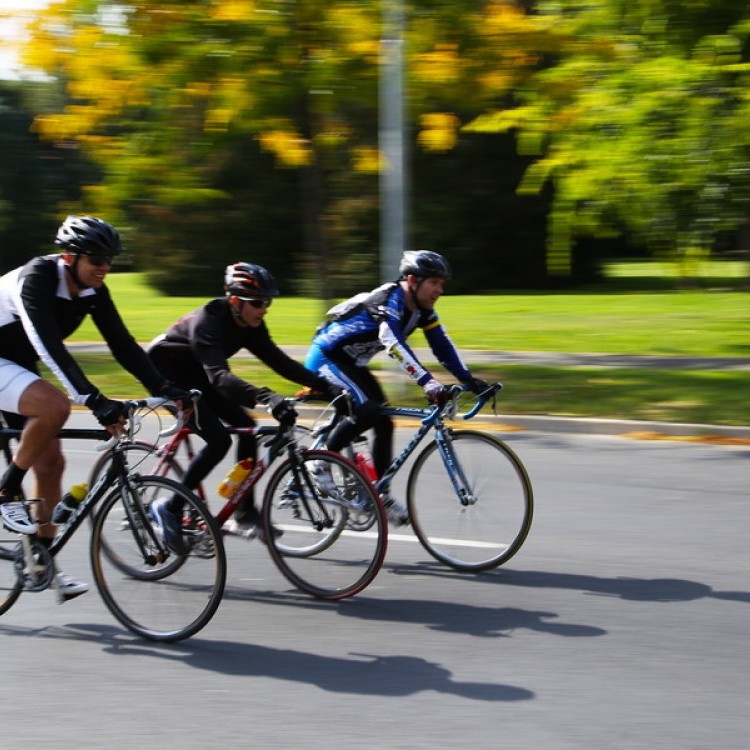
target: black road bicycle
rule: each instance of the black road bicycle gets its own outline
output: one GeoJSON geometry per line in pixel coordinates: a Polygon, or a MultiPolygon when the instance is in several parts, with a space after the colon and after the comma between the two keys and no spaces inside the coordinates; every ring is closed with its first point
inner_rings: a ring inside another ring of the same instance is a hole
{"type": "MultiPolygon", "coordinates": [[[[128,412],[128,428],[117,438],[100,429],[62,429],[59,438],[100,441],[99,450],[106,450],[110,460],[76,510],[59,529],[50,547],[42,544],[36,535],[19,534],[0,527],[0,614],[6,612],[24,591],[39,592],[56,585],[55,558],[87,517],[93,514],[90,548],[90,557],[96,585],[105,604],[115,618],[133,633],[153,641],[177,641],[195,634],[210,621],[221,601],[226,579],[226,560],[222,535],[216,522],[197,497],[173,479],[159,476],[142,475],[129,467],[127,449],[137,422],[133,415],[138,409],[159,407],[167,403],[163,397],[125,401],[128,412]],[[158,497],[175,495],[182,500],[182,533],[187,551],[178,556],[168,549],[150,521],[148,506],[158,497]]],[[[0,448],[7,463],[11,458],[10,441],[20,436],[20,430],[4,428],[0,430],[0,448]]]]}

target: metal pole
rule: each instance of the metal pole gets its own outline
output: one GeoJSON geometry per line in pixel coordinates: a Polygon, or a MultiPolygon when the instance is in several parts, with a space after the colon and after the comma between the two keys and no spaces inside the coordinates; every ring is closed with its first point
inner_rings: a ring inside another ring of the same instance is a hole
{"type": "Polygon", "coordinates": [[[403,84],[403,58],[404,12],[402,0],[383,0],[380,77],[379,130],[380,151],[384,162],[381,172],[380,183],[381,210],[380,215],[380,275],[383,282],[395,279],[399,260],[406,245],[406,185],[403,84]]]}

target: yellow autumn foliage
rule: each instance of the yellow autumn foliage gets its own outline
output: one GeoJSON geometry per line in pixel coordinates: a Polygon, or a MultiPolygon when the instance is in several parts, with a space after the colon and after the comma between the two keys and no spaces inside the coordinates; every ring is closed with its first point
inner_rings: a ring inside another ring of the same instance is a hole
{"type": "Polygon", "coordinates": [[[426,151],[448,151],[455,146],[460,123],[458,117],[450,113],[430,113],[420,117],[421,129],[418,136],[419,143],[426,151]]]}
{"type": "Polygon", "coordinates": [[[306,166],[312,163],[312,152],[308,142],[297,133],[289,130],[273,130],[259,134],[259,140],[263,149],[273,154],[281,165],[287,167],[297,167],[306,166]]]}

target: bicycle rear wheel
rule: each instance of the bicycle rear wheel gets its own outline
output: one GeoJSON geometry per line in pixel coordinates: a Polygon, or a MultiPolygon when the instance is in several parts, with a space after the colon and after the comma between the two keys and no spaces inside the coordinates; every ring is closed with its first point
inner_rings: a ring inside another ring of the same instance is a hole
{"type": "Polygon", "coordinates": [[[221,600],[226,578],[226,560],[222,536],[217,524],[197,497],[176,482],[167,478],[151,476],[131,477],[127,485],[116,489],[107,496],[96,515],[91,542],[91,559],[97,586],[106,606],[125,627],[144,638],[157,641],[177,641],[195,634],[209,622],[221,600]],[[182,536],[188,548],[187,554],[176,555],[168,550],[159,539],[148,516],[147,507],[158,497],[168,497],[176,495],[182,503],[182,536]]]}
{"type": "Polygon", "coordinates": [[[20,573],[20,561],[22,554],[21,548],[20,535],[16,534],[5,529],[0,526],[0,616],[9,610],[19,597],[23,589],[23,583],[20,573]]]}
{"type": "Polygon", "coordinates": [[[455,464],[454,475],[469,492],[466,505],[461,502],[436,443],[429,444],[416,459],[407,481],[407,504],[414,532],[423,546],[434,558],[459,571],[476,572],[493,568],[505,563],[520,549],[530,529],[533,512],[533,492],[527,473],[519,458],[506,444],[490,435],[469,431],[445,433],[455,464]]]}
{"type": "Polygon", "coordinates": [[[351,462],[338,454],[323,450],[303,451],[299,461],[286,460],[269,480],[263,500],[263,520],[265,529],[276,528],[283,532],[282,536],[268,540],[269,553],[280,571],[293,585],[317,598],[333,600],[342,599],[360,592],[375,578],[384,560],[387,544],[387,520],[385,510],[372,485],[351,462]],[[365,532],[347,528],[351,513],[360,516],[364,511],[373,515],[373,524],[365,532]],[[312,469],[322,467],[328,479],[324,486],[312,469]]]}

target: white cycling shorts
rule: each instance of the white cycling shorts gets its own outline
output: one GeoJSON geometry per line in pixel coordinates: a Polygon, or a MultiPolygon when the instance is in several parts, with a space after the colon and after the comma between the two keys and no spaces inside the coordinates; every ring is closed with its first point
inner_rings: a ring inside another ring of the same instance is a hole
{"type": "Polygon", "coordinates": [[[19,414],[19,405],[22,394],[32,383],[40,379],[38,375],[9,360],[0,358],[0,410],[19,414]]]}

